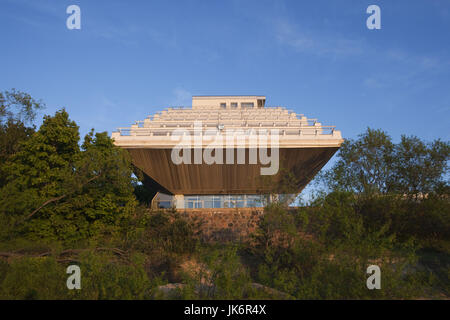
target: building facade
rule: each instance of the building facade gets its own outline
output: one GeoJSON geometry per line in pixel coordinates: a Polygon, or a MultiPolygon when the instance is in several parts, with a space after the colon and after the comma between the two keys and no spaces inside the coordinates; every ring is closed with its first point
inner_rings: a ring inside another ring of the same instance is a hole
{"type": "Polygon", "coordinates": [[[271,201],[293,199],[309,182],[334,154],[343,142],[341,133],[332,126],[324,126],[315,119],[308,118],[302,114],[297,114],[283,107],[267,107],[265,96],[193,96],[192,107],[171,107],[137,122],[130,127],[120,128],[112,134],[115,144],[129,151],[133,163],[143,174],[143,184],[154,193],[153,205],[159,207],[175,207],[179,209],[212,208],[231,208],[262,207],[271,201]],[[285,193],[279,193],[283,186],[279,187],[287,173],[295,177],[295,184],[285,193]]]}

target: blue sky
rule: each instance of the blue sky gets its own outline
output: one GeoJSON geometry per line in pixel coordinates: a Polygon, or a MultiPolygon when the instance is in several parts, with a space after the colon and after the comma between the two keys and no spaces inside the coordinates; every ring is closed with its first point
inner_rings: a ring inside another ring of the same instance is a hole
{"type": "Polygon", "coordinates": [[[324,125],[336,125],[345,138],[354,138],[368,127],[385,129],[397,142],[402,134],[414,134],[426,140],[440,139],[449,140],[450,112],[450,0],[389,1],[363,0],[332,1],[230,0],[190,1],[46,0],[0,0],[0,32],[2,45],[0,51],[0,91],[14,88],[28,92],[48,104],[45,113],[50,114],[63,106],[80,126],[83,135],[93,127],[98,131],[111,131],[120,126],[126,126],[170,105],[190,105],[192,95],[241,95],[250,94],[267,95],[267,105],[280,105],[320,120],[324,125]],[[80,5],[82,16],[82,30],[67,30],[66,25],[66,8],[72,4],[80,5]],[[381,30],[368,30],[366,26],[366,9],[372,3],[381,7],[381,30]]]}

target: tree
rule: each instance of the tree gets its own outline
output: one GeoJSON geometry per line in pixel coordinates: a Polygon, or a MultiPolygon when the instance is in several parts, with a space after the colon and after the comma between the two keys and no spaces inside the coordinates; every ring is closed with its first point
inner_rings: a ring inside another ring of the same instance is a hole
{"type": "Polygon", "coordinates": [[[84,215],[87,221],[92,222],[89,227],[89,233],[94,234],[105,231],[111,232],[119,227],[119,225],[133,213],[136,205],[136,200],[134,194],[131,160],[127,151],[115,146],[112,140],[108,136],[106,132],[96,133],[92,130],[85,138],[82,147],[82,156],[76,167],[78,174],[78,182],[82,192],[78,193],[74,201],[77,205],[80,215],[84,215]]]}
{"type": "Polygon", "coordinates": [[[396,144],[392,143],[391,139],[385,132],[368,128],[366,132],[360,135],[357,140],[348,140],[344,142],[338,154],[339,159],[333,167],[324,174],[325,183],[333,190],[343,190],[366,194],[379,193],[416,194],[433,192],[449,183],[444,179],[448,176],[448,165],[450,150],[450,143],[437,140],[431,143],[427,143],[414,136],[410,137],[402,136],[400,143],[396,144]]]}
{"type": "Polygon", "coordinates": [[[0,208],[1,212],[16,219],[24,219],[44,202],[56,198],[69,191],[73,182],[72,180],[74,165],[80,155],[78,143],[79,137],[78,128],[74,122],[69,120],[67,112],[63,110],[56,113],[54,117],[45,116],[43,124],[37,132],[24,143],[20,151],[9,158],[8,162],[4,166],[4,171],[6,175],[6,184],[2,189],[2,197],[0,201],[0,208]]]}
{"type": "Polygon", "coordinates": [[[325,179],[328,185],[333,189],[349,190],[368,193],[373,192],[387,192],[391,189],[391,185],[393,153],[394,146],[389,135],[381,130],[375,130],[368,128],[366,132],[360,135],[357,140],[348,139],[342,144],[338,155],[339,159],[332,169],[325,174],[325,179]]]}
{"type": "Polygon", "coordinates": [[[0,92],[0,123],[2,124],[10,120],[16,122],[21,122],[25,124],[28,124],[33,122],[37,114],[37,111],[43,108],[44,104],[40,101],[33,99],[29,94],[13,89],[9,91],[0,92]]]}
{"type": "Polygon", "coordinates": [[[81,150],[79,144],[79,133],[77,124],[70,119],[64,108],[53,116],[45,116],[42,126],[30,139],[25,142],[22,149],[16,154],[12,156],[4,167],[7,174],[6,185],[1,189],[0,208],[4,220],[17,226],[21,232],[32,238],[58,239],[72,241],[88,238],[105,232],[109,233],[118,228],[121,218],[127,215],[134,206],[131,182],[131,166],[125,152],[114,145],[106,133],[87,134],[81,150]]]}
{"type": "Polygon", "coordinates": [[[431,143],[426,143],[414,136],[409,137],[402,135],[400,143],[395,146],[394,151],[395,161],[393,162],[394,180],[393,178],[395,190],[403,193],[416,195],[429,193],[435,190],[445,183],[444,176],[448,171],[448,167],[447,163],[449,159],[450,151],[450,144],[437,140],[431,143]]]}
{"type": "Polygon", "coordinates": [[[21,144],[23,142],[30,138],[35,131],[35,126],[32,124],[36,116],[38,110],[42,109],[45,105],[41,102],[34,99],[29,94],[14,90],[10,91],[0,92],[0,189],[5,183],[5,175],[2,169],[2,165],[7,161],[9,157],[15,154],[20,150],[21,144]]]}

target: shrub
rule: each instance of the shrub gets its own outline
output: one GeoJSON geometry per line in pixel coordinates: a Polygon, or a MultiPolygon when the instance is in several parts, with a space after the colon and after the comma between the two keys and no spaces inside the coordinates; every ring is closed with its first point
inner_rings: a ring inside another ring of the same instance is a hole
{"type": "Polygon", "coordinates": [[[118,261],[112,254],[87,251],[79,256],[79,261],[69,263],[79,265],[81,270],[81,290],[69,290],[65,284],[69,275],[66,272],[67,263],[59,263],[55,257],[28,257],[16,258],[10,264],[0,261],[0,270],[3,274],[0,278],[0,299],[116,299],[143,299],[150,298],[153,286],[146,274],[143,265],[143,257],[139,255],[132,256],[129,261],[118,261]]]}
{"type": "Polygon", "coordinates": [[[0,299],[29,299],[33,300],[40,299],[66,299],[69,297],[66,285],[67,275],[64,266],[57,263],[56,259],[49,257],[43,257],[41,258],[20,258],[14,259],[7,267],[3,261],[2,271],[7,271],[2,275],[3,279],[0,285],[0,299]]]}

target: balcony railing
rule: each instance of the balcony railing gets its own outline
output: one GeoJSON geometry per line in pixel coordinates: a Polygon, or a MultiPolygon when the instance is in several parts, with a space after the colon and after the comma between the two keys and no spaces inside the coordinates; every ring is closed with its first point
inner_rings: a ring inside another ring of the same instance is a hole
{"type": "MultiPolygon", "coordinates": [[[[221,135],[229,133],[231,134],[238,135],[243,132],[244,135],[257,134],[255,135],[264,134],[271,135],[277,131],[279,136],[305,136],[334,135],[335,130],[335,126],[307,126],[297,127],[275,126],[262,126],[260,127],[226,127],[222,130],[215,129],[210,127],[203,127],[201,131],[202,135],[221,135]],[[235,130],[234,132],[230,130],[235,130]]],[[[198,135],[199,131],[192,126],[190,127],[156,128],[152,128],[134,127],[136,128],[125,127],[117,128],[116,132],[120,134],[120,136],[152,136],[156,137],[167,136],[179,136],[184,134],[189,135],[198,135]]]]}
{"type": "Polygon", "coordinates": [[[199,131],[195,124],[196,120],[201,122],[201,131],[205,135],[211,135],[211,130],[213,130],[213,134],[221,135],[232,130],[238,131],[243,130],[247,136],[252,129],[257,135],[262,131],[268,135],[273,134],[275,130],[282,136],[286,137],[313,136],[328,136],[340,138],[340,132],[335,130],[335,126],[323,126],[314,118],[308,118],[301,114],[297,114],[292,111],[280,106],[275,106],[262,108],[244,109],[227,109],[225,113],[223,109],[194,109],[184,106],[174,106],[147,118],[144,120],[137,121],[130,127],[119,127],[113,135],[118,136],[139,136],[162,137],[177,135],[182,135],[181,130],[187,135],[198,134],[199,131]]]}

